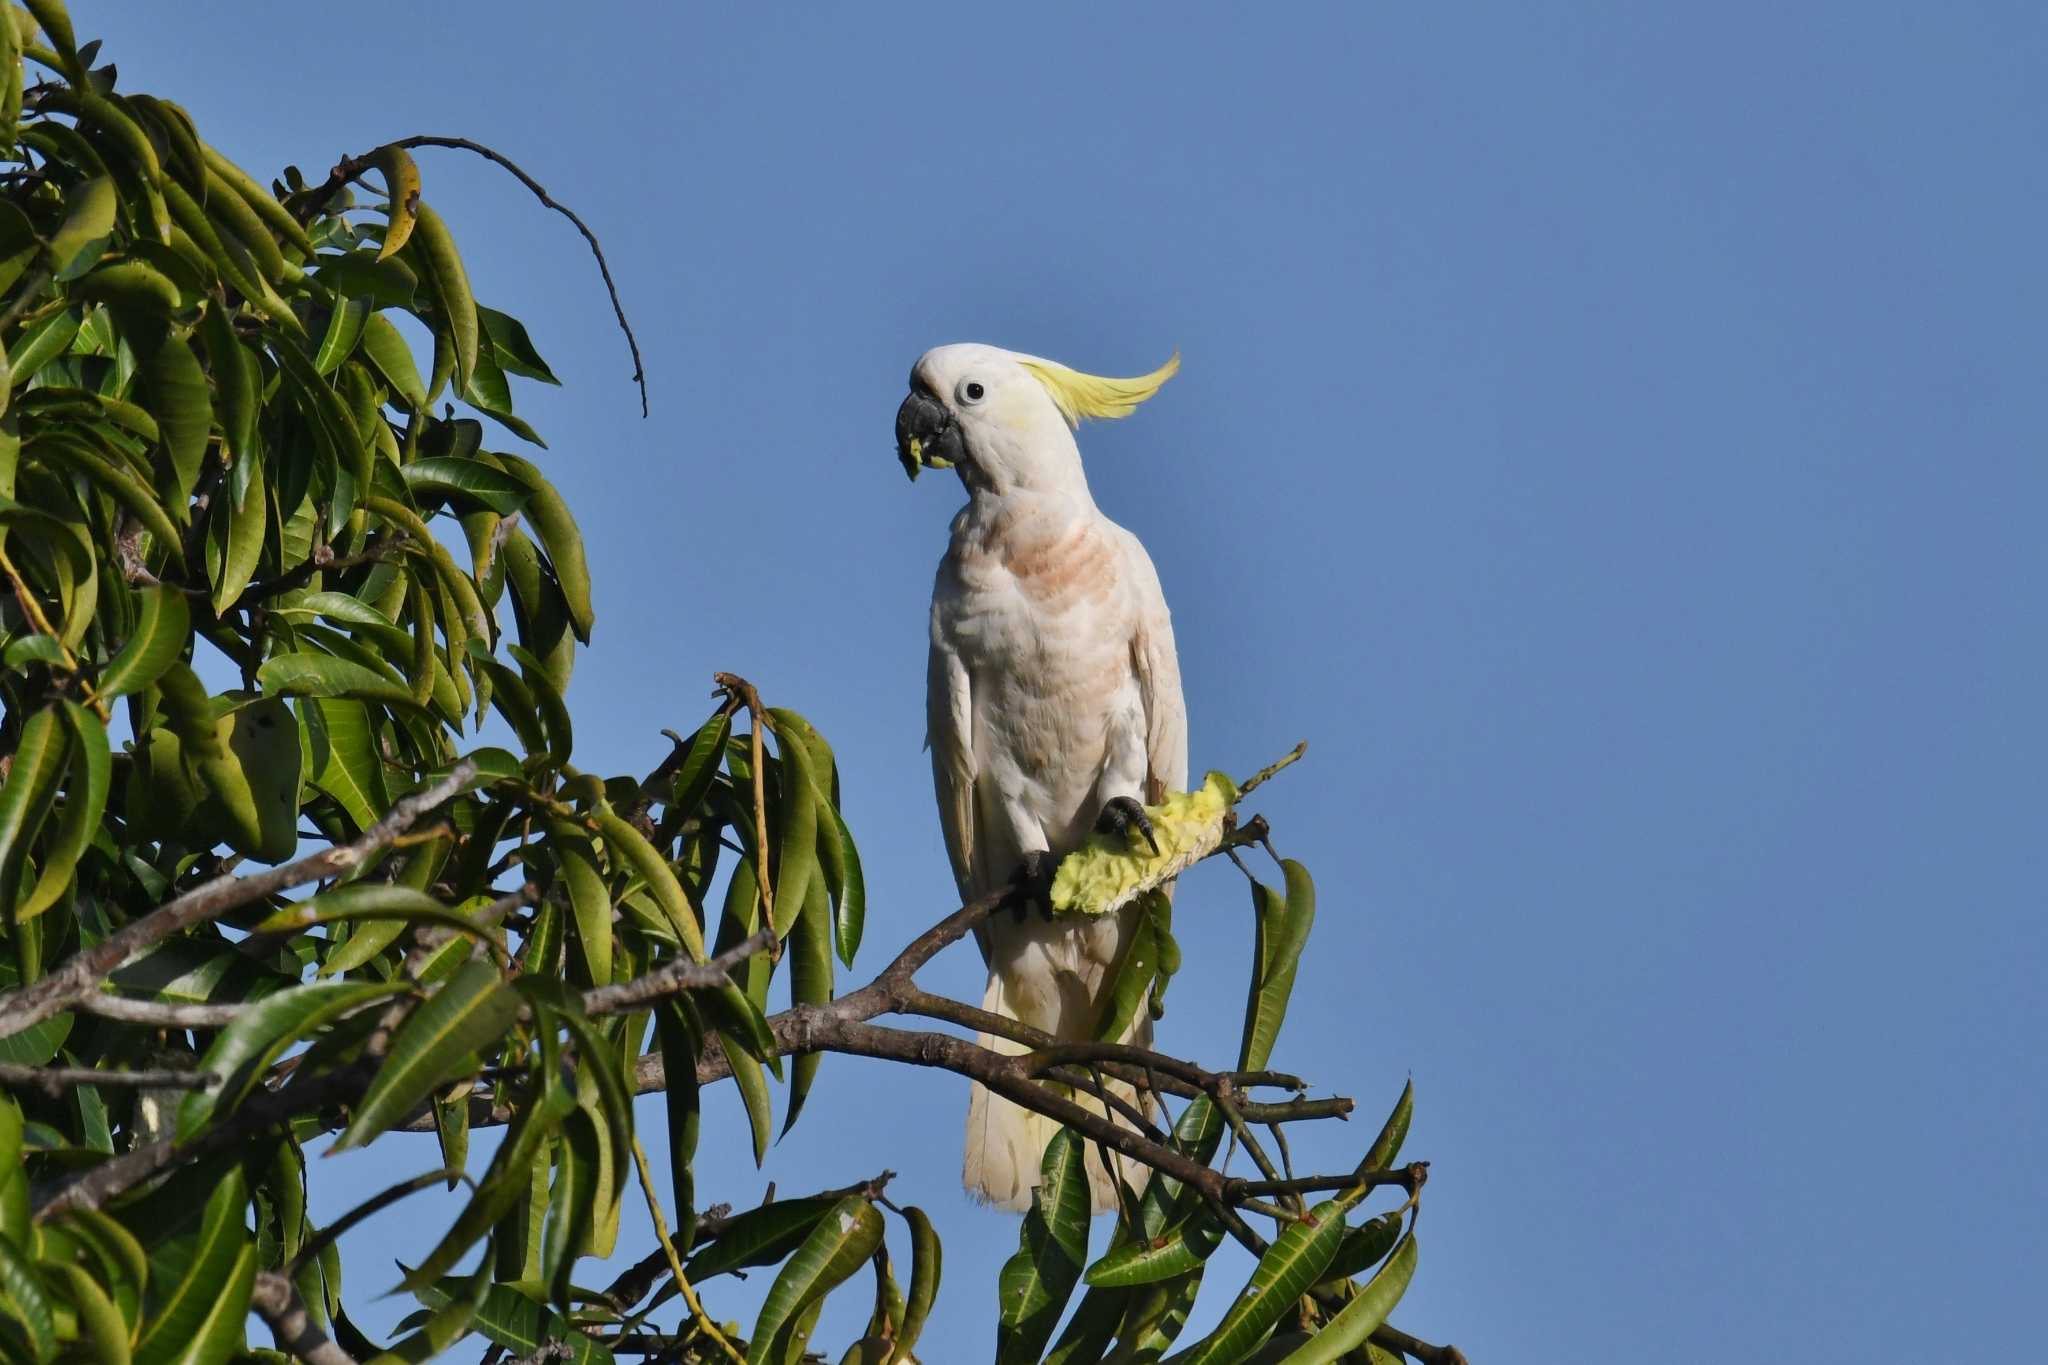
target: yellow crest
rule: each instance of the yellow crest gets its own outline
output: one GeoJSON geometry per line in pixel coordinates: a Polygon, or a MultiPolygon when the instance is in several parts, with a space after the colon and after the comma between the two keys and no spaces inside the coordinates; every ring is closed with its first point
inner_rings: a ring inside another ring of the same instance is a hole
{"type": "Polygon", "coordinates": [[[1043,385],[1071,427],[1084,418],[1121,418],[1155,394],[1177,371],[1180,363],[1177,350],[1165,364],[1149,374],[1131,378],[1112,378],[1082,373],[1050,361],[1034,358],[1020,358],[1019,362],[1043,385]]]}

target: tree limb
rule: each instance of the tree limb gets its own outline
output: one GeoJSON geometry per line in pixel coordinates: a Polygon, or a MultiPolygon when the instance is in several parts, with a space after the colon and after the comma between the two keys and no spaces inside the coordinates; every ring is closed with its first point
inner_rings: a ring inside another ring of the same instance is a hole
{"type": "Polygon", "coordinates": [[[54,1099],[76,1086],[90,1085],[131,1088],[206,1090],[218,1084],[219,1078],[212,1073],[170,1070],[104,1070],[81,1067],[42,1067],[0,1062],[0,1088],[39,1088],[54,1099]]]}
{"type": "Polygon", "coordinates": [[[152,911],[92,947],[82,950],[42,979],[0,998],[0,1037],[18,1033],[96,993],[100,981],[140,951],[195,925],[285,889],[329,878],[356,867],[410,828],[421,816],[461,790],[476,773],[474,761],[464,759],[443,780],[394,804],[387,815],[358,839],[268,871],[244,877],[224,876],[204,883],[152,911]]]}
{"type": "Polygon", "coordinates": [[[262,1271],[256,1277],[250,1305],[269,1325],[278,1349],[310,1365],[357,1365],[354,1359],[320,1331],[313,1323],[309,1311],[290,1280],[276,1272],[262,1271]]]}

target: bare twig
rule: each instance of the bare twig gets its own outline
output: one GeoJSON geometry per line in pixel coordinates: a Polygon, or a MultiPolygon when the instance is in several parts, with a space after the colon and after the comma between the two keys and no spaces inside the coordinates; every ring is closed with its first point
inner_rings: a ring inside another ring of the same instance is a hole
{"type": "Polygon", "coordinates": [[[79,1067],[42,1067],[0,1062],[0,1087],[21,1089],[38,1088],[55,1099],[74,1087],[89,1085],[130,1088],[207,1090],[218,1084],[219,1077],[211,1073],[160,1069],[150,1070],[101,1070],[79,1067]]]}
{"type": "Polygon", "coordinates": [[[96,992],[100,981],[138,952],[188,928],[288,888],[330,878],[355,867],[396,839],[423,815],[462,789],[475,774],[475,762],[464,758],[445,779],[394,804],[389,813],[360,838],[256,875],[215,878],[157,908],[90,948],[85,948],[40,980],[0,998],[0,1037],[20,1032],[96,992]]]}
{"type": "Polygon", "coordinates": [[[1416,1162],[1386,1171],[1354,1172],[1348,1174],[1253,1181],[1234,1179],[1226,1182],[1226,1190],[1232,1197],[1312,1193],[1351,1189],[1362,1185],[1368,1188],[1397,1185],[1412,1194],[1421,1188],[1427,1178],[1429,1162],[1416,1162]]]}
{"type": "Polygon", "coordinates": [[[68,1007],[80,1012],[127,1023],[135,1023],[162,1029],[220,1029],[233,1022],[246,1006],[239,1004],[213,1004],[179,1003],[136,999],[110,994],[85,994],[68,1007]]]}
{"type": "MultiPolygon", "coordinates": [[[[552,198],[541,184],[509,158],[472,139],[434,135],[415,135],[390,142],[387,146],[409,149],[430,146],[470,151],[492,162],[513,175],[546,207],[560,213],[570,221],[586,241],[600,269],[618,323],[628,343],[634,363],[633,379],[641,394],[643,418],[648,415],[648,394],[640,348],[625,315],[609,265],[596,235],[577,213],[552,198]]],[[[326,182],[312,192],[306,203],[323,204],[345,183],[374,167],[379,148],[360,157],[345,157],[332,169],[326,182]]]]}
{"type": "Polygon", "coordinates": [[[772,929],[765,926],[742,941],[701,965],[682,957],[638,978],[583,992],[583,1010],[592,1016],[628,1012],[688,989],[716,988],[730,982],[728,970],[758,953],[771,951],[777,943],[772,929]]]}
{"type": "Polygon", "coordinates": [[[1240,799],[1270,779],[1280,771],[1300,760],[1305,754],[1307,747],[1307,741],[1300,742],[1287,754],[1263,768],[1239,786],[1238,791],[1240,799]]]}
{"type": "Polygon", "coordinates": [[[308,1310],[291,1281],[283,1275],[268,1270],[257,1273],[250,1305],[269,1325],[278,1349],[310,1365],[357,1365],[353,1357],[339,1347],[315,1326],[308,1310]]]}
{"type": "Polygon", "coordinates": [[[1400,1353],[1429,1365],[1468,1365],[1466,1358],[1458,1348],[1449,1345],[1437,1346],[1420,1340],[1387,1324],[1383,1324],[1370,1334],[1370,1340],[1384,1349],[1400,1353]]]}

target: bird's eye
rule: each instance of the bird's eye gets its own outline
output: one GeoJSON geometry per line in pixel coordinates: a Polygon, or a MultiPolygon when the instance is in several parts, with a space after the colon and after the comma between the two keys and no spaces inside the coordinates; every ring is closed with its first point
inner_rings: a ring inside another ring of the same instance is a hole
{"type": "Polygon", "coordinates": [[[970,404],[980,402],[985,396],[984,386],[979,382],[970,380],[961,385],[959,392],[960,400],[964,403],[970,404]]]}

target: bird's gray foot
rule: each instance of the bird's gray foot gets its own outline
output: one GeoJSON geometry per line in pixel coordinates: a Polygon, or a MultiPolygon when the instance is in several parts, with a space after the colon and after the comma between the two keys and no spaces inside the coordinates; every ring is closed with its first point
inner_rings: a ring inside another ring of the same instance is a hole
{"type": "Polygon", "coordinates": [[[1050,899],[1052,884],[1059,860],[1047,850],[1032,850],[1023,856],[1012,878],[1012,884],[1018,894],[1011,904],[1012,913],[1020,925],[1028,913],[1034,912],[1046,919],[1051,919],[1050,899]]]}
{"type": "Polygon", "coordinates": [[[1128,839],[1132,829],[1142,835],[1153,854],[1158,856],[1159,850],[1152,825],[1142,805],[1132,797],[1118,796],[1104,803],[1094,827],[1098,833],[1123,835],[1128,839]]]}

